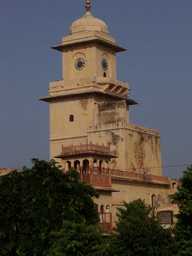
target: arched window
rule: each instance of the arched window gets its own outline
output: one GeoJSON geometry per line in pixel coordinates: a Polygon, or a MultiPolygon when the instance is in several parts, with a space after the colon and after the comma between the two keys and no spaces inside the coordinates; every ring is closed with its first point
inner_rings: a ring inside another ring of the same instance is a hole
{"type": "Polygon", "coordinates": [[[156,206],[156,195],[154,193],[151,198],[151,202],[153,208],[154,207],[156,206]]]}
{"type": "Polygon", "coordinates": [[[100,160],[99,163],[99,170],[101,173],[102,167],[102,160],[100,160]]]}
{"type": "Polygon", "coordinates": [[[80,169],[80,161],[78,160],[77,159],[74,163],[74,167],[78,172],[80,169]]]}
{"type": "Polygon", "coordinates": [[[71,114],[69,117],[69,120],[70,122],[74,122],[74,115],[71,114]]]}
{"type": "Polygon", "coordinates": [[[103,218],[104,210],[104,205],[101,205],[100,208],[100,222],[103,222],[103,218]]]}
{"type": "Polygon", "coordinates": [[[89,167],[89,160],[85,159],[83,161],[83,173],[86,173],[89,167]]]}
{"type": "Polygon", "coordinates": [[[106,207],[106,213],[109,213],[110,212],[110,208],[108,204],[106,207]]]}
{"type": "Polygon", "coordinates": [[[71,167],[71,162],[69,161],[65,162],[68,164],[68,171],[70,171],[71,167]]]}
{"type": "Polygon", "coordinates": [[[106,72],[104,72],[103,75],[103,77],[106,77],[106,72]]]}

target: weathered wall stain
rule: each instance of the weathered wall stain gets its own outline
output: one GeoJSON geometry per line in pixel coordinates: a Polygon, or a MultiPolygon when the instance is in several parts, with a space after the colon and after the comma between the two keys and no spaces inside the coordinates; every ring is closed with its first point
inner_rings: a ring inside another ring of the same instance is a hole
{"type": "Polygon", "coordinates": [[[144,167],[144,162],[146,154],[145,149],[144,151],[144,147],[146,142],[146,136],[142,136],[146,134],[143,134],[139,133],[139,137],[140,137],[138,141],[135,142],[133,152],[134,150],[134,154],[137,165],[140,171],[142,171],[144,167]]]}
{"type": "Polygon", "coordinates": [[[81,99],[80,102],[81,106],[84,111],[86,111],[88,106],[88,99],[81,99]]]}
{"type": "Polygon", "coordinates": [[[125,119],[124,115],[124,111],[126,108],[126,102],[122,101],[117,101],[113,102],[100,104],[98,104],[98,111],[99,119],[99,123],[106,124],[108,124],[118,122],[123,122],[125,119]]]}

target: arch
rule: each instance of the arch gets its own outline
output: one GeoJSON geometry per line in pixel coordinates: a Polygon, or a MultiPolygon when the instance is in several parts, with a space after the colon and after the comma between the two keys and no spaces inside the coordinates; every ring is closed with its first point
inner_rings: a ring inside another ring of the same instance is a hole
{"type": "Polygon", "coordinates": [[[100,222],[103,222],[103,218],[104,210],[104,205],[102,205],[104,204],[100,205],[100,222]]]}
{"type": "Polygon", "coordinates": [[[108,168],[109,163],[107,162],[109,161],[104,161],[104,167],[107,168],[108,168]]]}
{"type": "Polygon", "coordinates": [[[94,159],[93,164],[94,167],[97,167],[97,159],[94,159]]]}
{"type": "Polygon", "coordinates": [[[71,162],[70,161],[66,161],[67,167],[67,171],[70,171],[71,167],[71,162]]]}
{"type": "Polygon", "coordinates": [[[106,213],[109,213],[110,211],[110,206],[108,205],[106,205],[106,213]]]}
{"type": "Polygon", "coordinates": [[[69,122],[74,122],[74,115],[72,113],[69,117],[69,122]]]}
{"type": "Polygon", "coordinates": [[[103,203],[100,207],[100,213],[104,213],[104,206],[103,203]]]}
{"type": "Polygon", "coordinates": [[[78,77],[79,78],[87,77],[88,76],[87,59],[86,54],[80,51],[77,52],[72,56],[71,61],[71,78],[73,79],[78,77]],[[77,60],[77,59],[81,58],[83,59],[85,64],[84,63],[84,68],[80,69],[82,70],[77,70],[75,66],[75,64],[77,60]]]}
{"type": "Polygon", "coordinates": [[[80,161],[79,160],[75,160],[74,163],[74,167],[78,172],[80,169],[80,161]]]}
{"type": "Polygon", "coordinates": [[[99,170],[101,173],[103,161],[101,160],[99,160],[99,170]]]}
{"type": "Polygon", "coordinates": [[[88,159],[84,159],[83,162],[83,173],[86,173],[89,167],[89,160],[88,159]]]}
{"type": "Polygon", "coordinates": [[[155,207],[156,205],[156,195],[154,193],[151,197],[151,203],[152,207],[155,207]]]}
{"type": "Polygon", "coordinates": [[[106,52],[101,55],[101,60],[104,59],[106,59],[108,63],[108,67],[106,71],[104,69],[103,77],[108,77],[112,75],[111,72],[111,62],[110,57],[106,52]]]}

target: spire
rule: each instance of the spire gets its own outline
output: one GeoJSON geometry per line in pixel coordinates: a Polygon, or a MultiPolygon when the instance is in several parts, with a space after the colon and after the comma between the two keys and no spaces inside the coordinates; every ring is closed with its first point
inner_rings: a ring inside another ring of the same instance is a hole
{"type": "Polygon", "coordinates": [[[91,7],[90,5],[90,1],[88,0],[85,2],[88,4],[84,7],[88,10],[86,11],[90,11],[91,7]]]}

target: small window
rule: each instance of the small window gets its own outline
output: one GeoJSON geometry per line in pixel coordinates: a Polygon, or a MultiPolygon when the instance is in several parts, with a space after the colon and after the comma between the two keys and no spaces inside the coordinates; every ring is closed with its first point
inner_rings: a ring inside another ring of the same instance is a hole
{"type": "Polygon", "coordinates": [[[74,122],[74,115],[70,115],[69,117],[69,121],[72,122],[74,122]]]}
{"type": "Polygon", "coordinates": [[[104,72],[103,75],[103,77],[106,77],[106,72],[104,72]]]}
{"type": "Polygon", "coordinates": [[[104,205],[101,205],[100,208],[100,213],[104,213],[104,205]]]}
{"type": "Polygon", "coordinates": [[[160,211],[162,212],[158,212],[158,218],[161,220],[162,224],[170,224],[170,226],[173,222],[173,212],[171,211],[160,211]]]}
{"type": "Polygon", "coordinates": [[[173,182],[172,185],[172,189],[175,189],[176,182],[173,182]]]}

